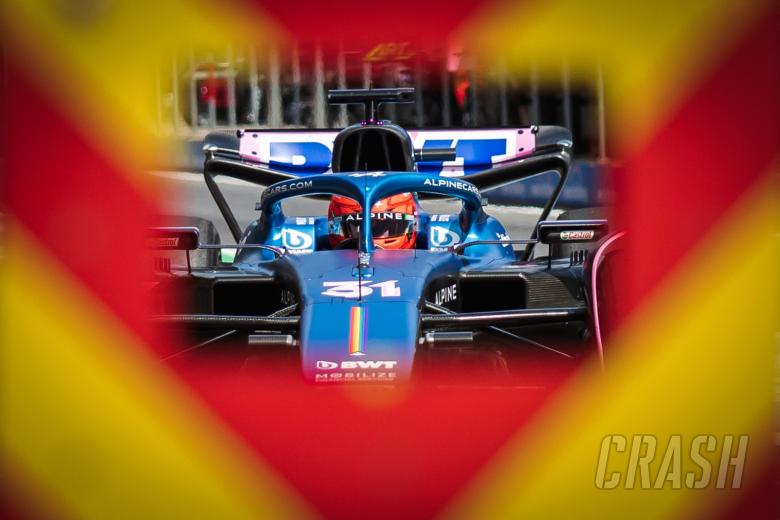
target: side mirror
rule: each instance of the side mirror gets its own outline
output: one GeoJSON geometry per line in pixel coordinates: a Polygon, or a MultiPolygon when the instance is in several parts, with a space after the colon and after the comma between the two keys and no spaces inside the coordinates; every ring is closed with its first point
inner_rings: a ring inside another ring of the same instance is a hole
{"type": "MultiPolygon", "coordinates": [[[[187,271],[191,274],[192,270],[190,252],[199,248],[199,231],[197,227],[156,227],[148,229],[147,242],[147,248],[155,250],[180,251],[185,251],[187,266],[187,271]]],[[[163,259],[161,271],[170,272],[170,259],[163,259]]]]}
{"type": "Polygon", "coordinates": [[[149,249],[162,250],[168,250],[191,251],[199,248],[199,231],[197,227],[156,227],[149,229],[149,234],[147,238],[147,246],[149,249]]]}
{"type": "Polygon", "coordinates": [[[539,222],[537,235],[540,242],[546,244],[590,242],[598,241],[608,233],[608,221],[601,219],[599,220],[577,220],[543,221],[539,222]]]}

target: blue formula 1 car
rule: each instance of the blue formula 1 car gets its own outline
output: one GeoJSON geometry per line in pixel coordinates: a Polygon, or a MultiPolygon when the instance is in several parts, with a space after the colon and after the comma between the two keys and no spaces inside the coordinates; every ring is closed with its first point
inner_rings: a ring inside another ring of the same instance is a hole
{"type": "Polygon", "coordinates": [[[364,103],[367,120],[339,131],[239,131],[236,136],[212,135],[206,140],[205,181],[238,245],[204,244],[204,226],[170,226],[151,229],[152,249],[186,251],[186,266],[158,259],[155,324],[186,329],[203,346],[214,349],[228,336],[255,351],[282,350],[299,359],[305,379],[314,383],[403,381],[436,365],[437,358],[488,367],[506,376],[528,351],[561,358],[580,358],[589,352],[603,360],[603,319],[599,319],[599,303],[609,298],[602,271],[613,252],[616,235],[609,235],[606,219],[547,219],[567,179],[572,135],[565,128],[544,126],[518,129],[409,131],[375,116],[378,104],[412,100],[414,89],[331,90],[328,97],[332,103],[364,103]],[[510,240],[503,224],[488,214],[481,192],[550,171],[557,172],[560,179],[529,238],[510,240]],[[257,204],[258,218],[245,229],[240,229],[214,178],[223,175],[266,186],[257,204]],[[341,220],[328,216],[285,216],[282,204],[296,197],[350,200],[358,209],[341,220]],[[414,241],[405,249],[383,249],[376,237],[392,228],[385,219],[412,220],[400,230],[414,241]],[[374,211],[380,202],[401,194],[412,198],[413,218],[374,211]],[[419,204],[427,198],[457,199],[461,210],[451,214],[428,214],[419,204]],[[170,291],[184,291],[185,308],[171,302],[170,291]],[[351,217],[349,238],[334,244],[333,234],[343,232],[351,217]],[[216,254],[234,247],[235,257],[226,262],[216,254]],[[545,244],[550,254],[535,256],[537,245],[545,244]],[[205,252],[197,263],[190,257],[205,252]]]}

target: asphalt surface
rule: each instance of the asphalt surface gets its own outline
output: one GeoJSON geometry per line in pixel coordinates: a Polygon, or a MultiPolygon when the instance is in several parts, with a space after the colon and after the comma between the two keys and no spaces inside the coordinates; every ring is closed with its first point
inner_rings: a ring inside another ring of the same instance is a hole
{"type": "MultiPolygon", "coordinates": [[[[159,180],[166,192],[166,212],[171,215],[190,216],[204,218],[212,221],[219,231],[221,242],[225,244],[235,243],[224,221],[205,184],[202,174],[187,172],[150,172],[159,180]]],[[[254,208],[256,202],[260,200],[261,187],[238,180],[227,178],[218,180],[218,184],[231,207],[242,229],[259,216],[254,208]]],[[[485,210],[503,223],[512,239],[528,239],[542,208],[523,206],[507,206],[489,205],[485,210]]],[[[289,216],[325,215],[328,202],[299,197],[291,199],[283,204],[283,211],[289,216]]],[[[460,209],[460,202],[452,200],[423,201],[423,209],[431,213],[457,213],[460,209]]],[[[546,248],[541,245],[537,250],[536,255],[545,254],[546,248]]],[[[550,218],[555,218],[559,212],[554,211],[550,218]]]]}

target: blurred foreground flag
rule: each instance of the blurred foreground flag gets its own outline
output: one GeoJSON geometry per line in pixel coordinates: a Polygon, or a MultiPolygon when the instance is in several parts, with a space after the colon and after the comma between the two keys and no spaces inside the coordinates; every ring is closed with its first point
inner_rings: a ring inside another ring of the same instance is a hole
{"type": "MultiPolygon", "coordinates": [[[[155,209],[154,191],[141,167],[148,167],[161,151],[154,134],[158,68],[177,51],[222,46],[235,41],[255,42],[240,11],[222,11],[217,3],[172,1],[154,4],[132,1],[9,1],[3,3],[3,208],[0,352],[0,439],[4,472],[3,518],[297,518],[309,515],[299,501],[262,461],[248,454],[246,448],[167,370],[150,356],[150,335],[142,320],[148,311],[143,296],[143,230],[155,209]]],[[[254,14],[251,27],[266,39],[273,36],[263,20],[254,14]]]]}
{"type": "Polygon", "coordinates": [[[771,2],[592,3],[567,0],[469,3],[319,3],[171,1],[156,4],[103,0],[81,2],[7,0],[3,6],[2,28],[6,57],[3,91],[3,240],[0,361],[0,426],[8,515],[61,518],[300,518],[318,511],[333,518],[426,517],[439,513],[456,518],[663,517],[761,517],[772,504],[773,356],[778,320],[778,127],[777,6],[771,2]],[[509,73],[522,74],[535,62],[541,81],[558,80],[564,63],[573,76],[595,82],[600,69],[607,92],[607,126],[623,166],[614,172],[617,194],[616,225],[625,230],[622,322],[607,354],[607,372],[587,365],[537,413],[504,393],[476,394],[453,390],[438,400],[413,387],[385,407],[364,405],[349,392],[327,394],[301,390],[296,380],[278,386],[177,372],[154,359],[159,346],[145,324],[144,275],[143,229],[158,208],[153,186],[142,173],[161,151],[155,134],[157,78],[171,53],[250,42],[263,44],[285,32],[294,41],[379,43],[407,39],[414,45],[462,46],[483,62],[503,60],[509,73]],[[679,441],[686,451],[702,434],[715,438],[711,459],[720,461],[730,438],[727,487],[719,486],[718,467],[703,490],[686,485],[693,461],[683,458],[679,487],[664,455],[679,441]],[[641,451],[656,445],[645,475],[630,460],[635,438],[641,451]],[[749,436],[743,460],[738,452],[742,436],[749,436]],[[599,473],[606,438],[610,458],[599,473]],[[733,486],[738,463],[742,459],[740,487],[733,486]],[[614,489],[602,485],[611,475],[619,478],[614,489]],[[628,487],[633,466],[637,485],[628,487]]]}

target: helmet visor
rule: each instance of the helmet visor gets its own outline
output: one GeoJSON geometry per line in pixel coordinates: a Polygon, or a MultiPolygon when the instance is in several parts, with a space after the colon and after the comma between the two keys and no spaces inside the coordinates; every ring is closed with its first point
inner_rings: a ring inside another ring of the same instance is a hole
{"type": "MultiPolygon", "coordinates": [[[[387,238],[398,237],[412,232],[415,227],[416,219],[414,215],[404,213],[386,212],[380,213],[372,213],[371,220],[371,230],[373,238],[387,238]]],[[[359,230],[362,220],[362,214],[354,213],[334,217],[331,221],[331,234],[341,235],[345,238],[357,238],[359,235],[359,230]]]]}

